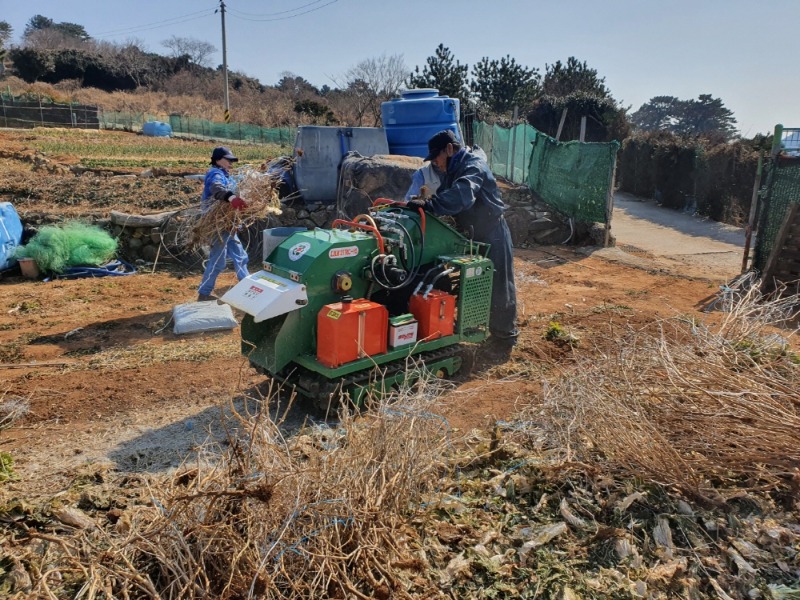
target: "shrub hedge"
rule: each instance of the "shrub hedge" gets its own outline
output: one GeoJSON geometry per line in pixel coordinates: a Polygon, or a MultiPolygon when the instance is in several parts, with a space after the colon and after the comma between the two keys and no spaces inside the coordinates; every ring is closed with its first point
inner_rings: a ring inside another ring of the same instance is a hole
{"type": "Polygon", "coordinates": [[[621,148],[617,172],[619,189],[635,195],[655,199],[665,207],[696,212],[718,221],[739,225],[745,225],[749,213],[758,159],[759,149],[753,142],[742,140],[726,143],[716,143],[709,140],[681,137],[665,132],[637,133],[626,139],[621,148]]]}

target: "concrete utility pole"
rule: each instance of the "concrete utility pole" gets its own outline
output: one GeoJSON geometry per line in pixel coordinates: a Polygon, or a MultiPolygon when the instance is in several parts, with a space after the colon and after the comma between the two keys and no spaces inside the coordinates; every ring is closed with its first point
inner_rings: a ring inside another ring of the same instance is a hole
{"type": "Polygon", "coordinates": [[[223,66],[224,88],[224,119],[226,123],[230,121],[231,117],[230,112],[228,82],[227,56],[226,41],[225,14],[225,5],[224,0],[220,0],[220,7],[222,30],[222,50],[223,66]]]}

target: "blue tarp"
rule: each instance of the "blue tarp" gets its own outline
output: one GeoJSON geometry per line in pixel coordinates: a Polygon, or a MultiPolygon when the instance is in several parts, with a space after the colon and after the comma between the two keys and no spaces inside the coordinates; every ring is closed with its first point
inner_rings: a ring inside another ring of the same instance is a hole
{"type": "Polygon", "coordinates": [[[15,265],[17,261],[15,257],[16,248],[21,244],[23,229],[21,221],[13,205],[9,202],[2,202],[0,205],[0,270],[5,270],[15,265]]]}
{"type": "Polygon", "coordinates": [[[95,267],[87,266],[79,266],[67,268],[61,273],[54,274],[50,279],[71,279],[93,277],[118,276],[132,275],[137,272],[136,268],[128,263],[120,260],[115,260],[104,265],[95,267]]]}

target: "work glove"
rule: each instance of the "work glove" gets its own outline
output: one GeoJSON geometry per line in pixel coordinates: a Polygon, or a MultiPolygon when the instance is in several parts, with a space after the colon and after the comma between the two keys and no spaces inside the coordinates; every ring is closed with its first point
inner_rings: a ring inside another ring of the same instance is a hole
{"type": "Polygon", "coordinates": [[[410,208],[425,208],[427,200],[418,196],[413,196],[406,202],[406,206],[410,208]]]}
{"type": "Polygon", "coordinates": [[[230,206],[236,210],[241,210],[247,207],[247,203],[241,198],[237,196],[234,196],[229,199],[230,206]]]}

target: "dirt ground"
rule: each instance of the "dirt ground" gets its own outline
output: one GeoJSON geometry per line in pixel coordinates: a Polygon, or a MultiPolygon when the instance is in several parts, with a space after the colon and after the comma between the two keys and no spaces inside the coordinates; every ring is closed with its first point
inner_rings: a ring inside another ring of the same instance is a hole
{"type": "MultiPolygon", "coordinates": [[[[142,266],[136,275],[90,279],[32,280],[6,275],[0,282],[0,397],[6,406],[28,407],[28,413],[0,432],[0,451],[12,453],[17,478],[2,485],[0,497],[51,497],[83,477],[94,477],[108,468],[124,473],[160,473],[192,458],[193,452],[208,439],[225,440],[226,412],[251,400],[270,397],[270,382],[251,368],[239,351],[239,329],[216,333],[174,335],[171,320],[173,306],[195,300],[201,273],[163,264],[142,266]]],[[[508,359],[500,362],[478,350],[474,367],[453,379],[451,391],[440,398],[441,412],[455,432],[465,432],[512,416],[517,409],[538,401],[543,382],[569,368],[578,359],[612,349],[620,332],[680,314],[712,319],[718,315],[700,312],[727,279],[736,275],[740,257],[737,238],[722,238],[688,217],[664,212],[634,198],[618,197],[612,230],[617,239],[617,248],[540,247],[515,251],[521,338],[508,359]],[[551,323],[557,323],[574,340],[571,344],[544,338],[551,323]]],[[[193,203],[200,192],[196,181],[184,179],[184,167],[164,168],[157,178],[74,169],[77,156],[51,157],[27,147],[34,134],[5,134],[5,149],[0,154],[0,188],[13,200],[25,223],[107,216],[111,208],[146,214],[193,203]]],[[[289,431],[311,419],[302,404],[295,404],[285,420],[289,431]]],[[[218,280],[218,293],[235,283],[230,270],[218,280]]],[[[286,406],[285,394],[269,404],[276,414],[286,406]]],[[[81,153],[91,147],[82,142],[81,153]]]]}
{"type": "MultiPolygon", "coordinates": [[[[682,336],[687,324],[717,323],[730,314],[704,310],[719,298],[720,286],[736,279],[741,269],[744,231],[657,206],[653,201],[616,193],[611,231],[616,247],[534,246],[514,250],[521,336],[510,356],[500,357],[485,345],[465,347],[465,366],[435,398],[438,412],[449,427],[448,452],[455,450],[459,489],[478,491],[452,521],[434,506],[423,539],[441,549],[429,581],[438,582],[468,555],[483,565],[483,539],[499,557],[521,553],[533,531],[524,523],[575,527],[573,534],[545,554],[537,575],[521,569],[522,583],[502,566],[495,592],[517,583],[536,595],[546,577],[564,597],[576,597],[571,584],[609,587],[649,597],[698,597],[715,589],[719,597],[763,598],[756,586],[774,582],[794,585],[797,575],[797,477],[765,479],[756,463],[746,482],[724,477],[724,497],[687,494],[660,483],[659,471],[615,479],[614,464],[558,464],[555,470],[541,471],[539,450],[527,474],[518,469],[513,431],[534,434],[551,418],[541,400],[560,391],[584,402],[583,394],[565,386],[581,379],[582,368],[630,355],[623,343],[662,328],[682,336]],[[608,534],[625,545],[619,561],[611,560],[608,534]],[[584,529],[569,505],[601,527],[584,529]],[[457,523],[463,539],[441,536],[457,523]],[[674,545],[669,521],[681,528],[674,545]],[[735,545],[755,567],[730,550],[735,545]],[[503,452],[490,456],[496,440],[503,452]]],[[[155,505],[188,482],[183,476],[228,444],[252,438],[246,417],[267,407],[290,444],[324,433],[289,437],[303,426],[321,421],[306,405],[273,388],[268,378],[256,372],[240,352],[240,330],[176,336],[171,319],[174,306],[196,299],[201,271],[163,262],[139,264],[135,275],[87,279],[30,280],[12,272],[0,273],[0,500],[4,509],[0,531],[0,563],[0,596],[11,588],[25,590],[25,577],[68,590],[74,559],[53,567],[54,550],[85,555],[92,566],[107,560],[106,531],[124,532],[136,507],[155,505]],[[69,525],[82,510],[102,524],[101,551],[80,545],[93,535],[69,525]],[[13,458],[13,477],[6,478],[7,456],[13,458]],[[162,477],[186,465],[180,477],[162,477]]],[[[208,154],[207,142],[150,139],[121,132],[3,130],[0,134],[0,201],[11,200],[28,228],[75,220],[101,223],[113,209],[131,214],[152,214],[196,205],[208,154]]],[[[784,330],[774,332],[788,363],[796,359],[797,337],[784,330]]],[[[745,442],[746,464],[763,431],[785,431],[769,420],[745,442]]],[[[236,280],[229,270],[219,279],[216,294],[223,294],[236,280]]],[[[737,347],[736,361],[759,357],[751,346],[737,347]]],[[[617,435],[616,420],[609,435],[640,447],[637,436],[617,435]]],[[[488,580],[467,581],[464,598],[488,580]]],[[[605,378],[611,385],[628,380],[629,369],[618,379],[605,378]]],[[[264,147],[248,149],[260,161],[264,147]]],[[[654,462],[664,462],[648,442],[654,462]]],[[[781,449],[796,447],[793,437],[781,449]]]]}
{"type": "MultiPolygon", "coordinates": [[[[239,354],[239,329],[217,333],[174,335],[170,319],[174,305],[194,300],[200,275],[159,267],[153,273],[145,269],[134,275],[110,278],[36,281],[15,277],[3,279],[0,289],[0,365],[3,399],[29,404],[28,414],[0,433],[0,450],[12,453],[18,480],[5,483],[2,494],[14,497],[53,496],[81,477],[108,469],[129,472],[160,473],[191,457],[193,451],[210,436],[220,437],[226,409],[247,397],[267,397],[270,383],[239,354]]],[[[476,368],[455,378],[452,391],[441,398],[441,409],[454,431],[466,431],[511,416],[517,408],[536,401],[543,381],[585,354],[613,346],[616,331],[641,327],[656,320],[684,313],[701,318],[700,308],[717,292],[717,283],[711,279],[679,277],[662,269],[630,265],[594,254],[594,249],[544,247],[517,251],[515,261],[522,335],[509,360],[493,365],[479,353],[476,368]],[[570,345],[546,340],[543,335],[554,320],[580,342],[570,345]]],[[[297,427],[308,417],[301,404],[293,409],[286,427],[297,427]]],[[[233,273],[225,272],[216,291],[234,283],[233,273]]]]}

